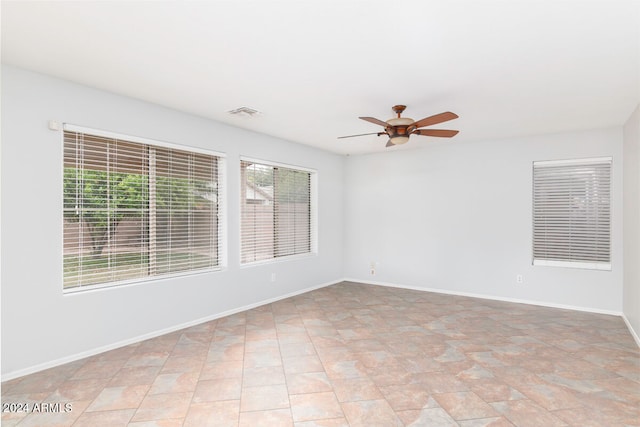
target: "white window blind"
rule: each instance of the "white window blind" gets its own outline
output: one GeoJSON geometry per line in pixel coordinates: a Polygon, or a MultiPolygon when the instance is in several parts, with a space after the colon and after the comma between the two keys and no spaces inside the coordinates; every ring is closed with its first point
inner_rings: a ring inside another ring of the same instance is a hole
{"type": "Polygon", "coordinates": [[[63,251],[64,289],[134,281],[157,276],[218,268],[220,264],[220,227],[218,219],[220,204],[218,197],[220,191],[219,166],[221,160],[218,156],[163,146],[129,141],[125,139],[64,130],[64,191],[63,214],[64,218],[63,251]]]}
{"type": "Polygon", "coordinates": [[[241,262],[246,263],[312,252],[311,172],[284,167],[243,160],[241,164],[242,197],[241,214],[241,262]]]}
{"type": "Polygon", "coordinates": [[[533,162],[533,259],[535,265],[549,265],[599,269],[611,269],[610,240],[611,218],[610,210],[611,190],[611,158],[599,158],[568,161],[533,162]]]}

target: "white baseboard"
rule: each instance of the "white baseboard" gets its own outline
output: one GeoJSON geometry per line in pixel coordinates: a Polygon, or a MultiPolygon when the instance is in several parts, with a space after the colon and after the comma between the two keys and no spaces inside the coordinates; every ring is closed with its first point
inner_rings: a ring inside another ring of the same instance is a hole
{"type": "Polygon", "coordinates": [[[639,348],[640,346],[640,338],[634,329],[624,313],[623,312],[622,317],[627,327],[635,341],[638,346],[639,348]]]}
{"type": "Polygon", "coordinates": [[[476,298],[490,300],[509,302],[547,307],[602,314],[618,316],[623,316],[622,312],[575,306],[545,302],[536,301],[502,297],[496,296],[454,291],[441,289],[412,286],[377,281],[373,281],[350,278],[346,278],[342,280],[353,282],[381,286],[390,287],[436,293],[476,298]]]}
{"type": "Polygon", "coordinates": [[[75,361],[142,341],[180,330],[203,323],[221,318],[268,304],[342,282],[342,279],[334,282],[329,282],[299,290],[286,294],[233,309],[169,327],[110,344],[68,356],[4,374],[2,377],[3,382],[75,361]]]}

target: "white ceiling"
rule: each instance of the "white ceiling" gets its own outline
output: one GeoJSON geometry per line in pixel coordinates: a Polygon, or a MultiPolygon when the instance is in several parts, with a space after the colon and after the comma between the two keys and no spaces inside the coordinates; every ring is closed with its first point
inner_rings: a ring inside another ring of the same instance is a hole
{"type": "MultiPolygon", "coordinates": [[[[461,118],[433,127],[461,130],[449,143],[622,125],[640,101],[640,0],[433,1],[423,0],[368,1],[342,0],[227,1],[59,2],[2,1],[2,62],[15,65],[285,139],[344,154],[383,151],[387,138],[372,136],[337,140],[338,136],[380,131],[379,127],[357,118],[368,115],[384,120],[392,117],[393,104],[407,104],[405,115],[416,120],[445,111],[455,111],[461,118]],[[254,107],[263,114],[251,118],[230,116],[226,111],[242,106],[254,107]]],[[[409,143],[390,150],[416,148],[442,139],[414,136],[409,143]]]]}

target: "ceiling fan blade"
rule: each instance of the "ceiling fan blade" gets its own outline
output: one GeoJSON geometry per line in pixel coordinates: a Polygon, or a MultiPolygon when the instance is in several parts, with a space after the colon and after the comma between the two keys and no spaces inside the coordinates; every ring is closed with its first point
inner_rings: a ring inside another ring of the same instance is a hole
{"type": "Polygon", "coordinates": [[[446,112],[424,118],[414,123],[415,127],[418,128],[431,125],[440,123],[458,118],[457,114],[450,112],[446,112]]]}
{"type": "Polygon", "coordinates": [[[380,136],[382,134],[386,134],[383,132],[373,132],[375,133],[370,133],[351,135],[338,137],[338,139],[348,138],[355,137],[370,135],[376,135],[380,136]]]}
{"type": "Polygon", "coordinates": [[[394,145],[391,140],[390,138],[385,146],[386,147],[390,147],[394,145]]]}
{"type": "Polygon", "coordinates": [[[443,137],[449,138],[454,136],[460,132],[456,130],[433,129],[419,129],[415,131],[412,133],[414,134],[420,135],[424,136],[443,137]]]}
{"type": "Polygon", "coordinates": [[[372,117],[358,117],[361,119],[367,121],[371,123],[377,124],[386,128],[386,127],[390,126],[385,122],[380,120],[372,117]]]}

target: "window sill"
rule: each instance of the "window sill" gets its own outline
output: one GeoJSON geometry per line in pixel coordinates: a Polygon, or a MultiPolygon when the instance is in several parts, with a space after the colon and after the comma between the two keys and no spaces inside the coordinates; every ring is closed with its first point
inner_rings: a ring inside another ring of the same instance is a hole
{"type": "Polygon", "coordinates": [[[533,265],[536,266],[563,267],[568,268],[581,269],[594,270],[607,271],[611,271],[611,263],[604,263],[582,262],[567,261],[547,260],[537,259],[533,261],[533,265]]]}
{"type": "Polygon", "coordinates": [[[308,252],[310,253],[299,254],[281,257],[267,259],[265,260],[253,261],[240,264],[240,268],[245,268],[263,265],[273,264],[278,263],[298,260],[301,259],[313,257],[318,254],[314,252],[308,252]]]}
{"type": "Polygon", "coordinates": [[[183,272],[145,277],[146,278],[138,278],[129,280],[97,284],[78,286],[63,289],[63,295],[69,295],[97,291],[103,291],[109,289],[117,289],[145,284],[170,279],[200,275],[211,273],[220,272],[224,270],[223,266],[217,268],[183,272]]]}

